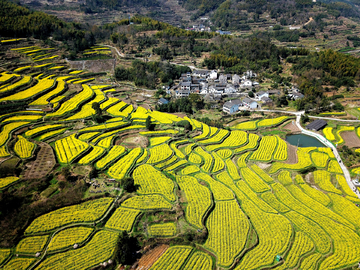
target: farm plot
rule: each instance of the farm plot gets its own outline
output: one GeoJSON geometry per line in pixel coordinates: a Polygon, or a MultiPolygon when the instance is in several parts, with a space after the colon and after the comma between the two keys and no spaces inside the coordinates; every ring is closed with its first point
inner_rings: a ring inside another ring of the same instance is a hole
{"type": "Polygon", "coordinates": [[[75,228],[71,228],[63,230],[58,233],[54,236],[49,244],[48,249],[47,251],[50,252],[54,251],[73,246],[76,244],[80,244],[86,240],[90,235],[93,231],[93,229],[88,227],[73,227],[75,228]]]}
{"type": "Polygon", "coordinates": [[[135,221],[135,220],[140,213],[140,211],[135,209],[125,208],[120,206],[112,215],[105,225],[105,228],[124,231],[131,231],[133,225],[135,221]]]}
{"type": "Polygon", "coordinates": [[[110,176],[116,179],[120,179],[124,178],[129,169],[131,168],[136,161],[136,159],[140,156],[142,151],[141,148],[135,148],[130,151],[126,156],[122,158],[112,166],[109,168],[108,172],[109,176],[110,176]]]}
{"type": "Polygon", "coordinates": [[[25,172],[25,178],[27,179],[31,179],[40,178],[44,177],[49,173],[56,163],[55,156],[52,149],[48,144],[44,143],[40,143],[40,150],[38,153],[35,161],[31,163],[31,165],[25,172]]]}
{"type": "Polygon", "coordinates": [[[150,152],[150,157],[147,161],[147,163],[152,164],[160,163],[161,162],[169,158],[173,153],[172,149],[166,144],[162,144],[149,149],[151,150],[148,151],[150,152]]]}
{"type": "Polygon", "coordinates": [[[249,130],[256,130],[257,128],[257,124],[258,120],[254,120],[256,121],[248,121],[237,124],[231,128],[235,129],[244,130],[246,131],[249,130]]]}
{"type": "Polygon", "coordinates": [[[146,270],[150,269],[151,266],[165,253],[169,246],[164,244],[163,244],[159,246],[158,246],[151,250],[141,257],[139,261],[138,262],[138,267],[135,269],[138,270],[146,270]]]}
{"type": "Polygon", "coordinates": [[[39,81],[39,83],[34,86],[22,91],[17,93],[0,99],[0,102],[7,101],[21,101],[26,100],[32,97],[36,96],[41,93],[44,92],[49,89],[54,85],[54,80],[53,80],[44,79],[39,81]]]}
{"type": "Polygon", "coordinates": [[[63,127],[63,125],[59,124],[54,124],[52,125],[48,125],[37,127],[33,129],[26,131],[25,134],[26,137],[34,137],[39,135],[45,132],[52,131],[50,130],[58,129],[63,127]]]}
{"type": "Polygon", "coordinates": [[[43,235],[45,236],[37,236],[27,237],[21,240],[16,247],[16,252],[21,253],[29,253],[34,254],[38,252],[41,252],[45,246],[49,237],[48,235],[43,235]]]}
{"type": "Polygon", "coordinates": [[[73,111],[79,107],[79,106],[87,101],[93,97],[94,93],[94,91],[87,85],[83,85],[83,91],[73,97],[62,104],[61,105],[59,109],[53,113],[46,114],[48,118],[53,117],[61,117],[73,111]]]}
{"type": "Polygon", "coordinates": [[[161,256],[159,260],[155,262],[151,268],[152,270],[156,270],[169,269],[177,270],[181,269],[182,266],[191,253],[193,248],[189,246],[173,246],[169,248],[168,248],[166,252],[161,256]]]}
{"type": "Polygon", "coordinates": [[[186,270],[199,269],[204,270],[208,270],[213,269],[213,264],[211,256],[205,253],[200,251],[197,251],[191,255],[189,259],[186,263],[183,269],[186,270]]]}
{"type": "Polygon", "coordinates": [[[312,165],[312,163],[309,152],[315,149],[316,148],[300,148],[299,146],[297,153],[298,158],[298,162],[295,164],[289,164],[277,162],[273,164],[270,170],[270,174],[277,172],[280,169],[285,169],[300,170],[308,167],[312,165]]]}
{"type": "Polygon", "coordinates": [[[153,195],[145,195],[132,197],[123,202],[121,205],[123,207],[131,208],[139,210],[144,210],[165,209],[170,209],[172,208],[172,204],[166,200],[163,196],[155,194],[153,195]]]}
{"type": "Polygon", "coordinates": [[[9,85],[10,84],[5,85],[0,87],[0,93],[9,92],[23,86],[28,84],[30,83],[32,79],[31,76],[24,76],[22,79],[14,83],[9,85]]]}
{"type": "Polygon", "coordinates": [[[259,148],[252,154],[250,158],[251,160],[264,161],[270,161],[272,158],[274,152],[278,143],[277,137],[273,136],[266,136],[261,139],[259,148]]]}
{"type": "Polygon", "coordinates": [[[82,222],[91,222],[95,221],[101,217],[109,207],[113,200],[112,198],[102,198],[90,201],[89,201],[76,205],[65,207],[51,212],[43,215],[35,219],[26,230],[25,233],[27,234],[39,232],[45,232],[50,231],[54,229],[68,224],[82,222]]]}
{"type": "Polygon", "coordinates": [[[108,153],[108,154],[98,161],[95,165],[98,169],[102,169],[106,168],[110,164],[114,162],[125,153],[126,150],[125,147],[124,147],[120,145],[116,145],[111,148],[111,149],[108,153]]]}
{"type": "Polygon", "coordinates": [[[82,119],[84,119],[93,115],[96,113],[92,106],[95,103],[99,103],[103,102],[106,98],[104,93],[100,90],[94,90],[94,91],[96,95],[94,99],[90,102],[82,106],[81,111],[75,114],[64,120],[66,121],[82,119]]]}
{"type": "Polygon", "coordinates": [[[331,183],[330,178],[331,178],[331,174],[326,171],[323,171],[319,170],[314,172],[314,180],[317,185],[323,190],[330,192],[341,194],[341,191],[335,188],[335,186],[331,183]]]}
{"type": "Polygon", "coordinates": [[[346,143],[344,144],[350,148],[355,148],[353,147],[359,148],[360,146],[360,140],[356,133],[353,131],[344,131],[341,135],[346,143]]]}
{"type": "Polygon", "coordinates": [[[113,256],[116,246],[117,237],[117,233],[108,231],[98,231],[94,236],[84,247],[78,249],[72,250],[65,252],[56,254],[52,256],[45,258],[45,260],[41,262],[37,269],[43,270],[47,269],[70,270],[83,269],[87,269],[92,268],[108,260],[113,256]]]}
{"type": "Polygon", "coordinates": [[[82,153],[87,150],[90,146],[86,143],[79,140],[75,138],[75,134],[56,141],[55,144],[55,150],[58,158],[61,163],[70,163],[77,157],[82,153]]]}
{"type": "Polygon", "coordinates": [[[277,125],[281,124],[283,122],[289,118],[290,117],[284,116],[283,116],[276,118],[266,119],[259,121],[257,124],[258,127],[265,127],[277,125]]]}
{"type": "Polygon", "coordinates": [[[154,224],[149,226],[148,229],[148,233],[153,236],[164,237],[170,237],[175,235],[176,233],[176,225],[173,223],[165,223],[161,224],[154,224]]]}
{"type": "Polygon", "coordinates": [[[159,194],[163,196],[170,201],[175,201],[175,196],[173,191],[174,189],[174,183],[168,178],[159,171],[149,165],[145,164],[136,168],[133,173],[134,183],[139,186],[137,192],[141,194],[159,194]]]}
{"type": "Polygon", "coordinates": [[[36,261],[36,259],[34,258],[24,258],[16,257],[12,259],[4,266],[3,270],[11,270],[26,269],[36,261]]]}
{"type": "Polygon", "coordinates": [[[92,162],[100,157],[105,153],[105,149],[101,147],[97,146],[93,146],[93,150],[87,155],[80,159],[78,163],[83,165],[92,163],[92,162]]]}
{"type": "Polygon", "coordinates": [[[30,122],[13,122],[15,123],[10,123],[3,126],[0,133],[0,146],[4,145],[8,140],[10,136],[11,133],[16,130],[26,125],[30,124],[30,122]]]}
{"type": "Polygon", "coordinates": [[[0,190],[4,188],[5,188],[13,183],[14,183],[20,179],[18,177],[14,177],[12,176],[10,177],[0,178],[0,190]]]}
{"type": "Polygon", "coordinates": [[[203,246],[213,251],[217,256],[217,264],[224,267],[229,267],[233,262],[235,258],[243,249],[245,245],[250,227],[249,221],[244,214],[235,200],[217,202],[214,209],[207,220],[206,225],[209,231],[209,238],[203,246]]]}
{"type": "Polygon", "coordinates": [[[206,213],[212,204],[211,193],[209,189],[199,184],[196,178],[188,176],[184,176],[182,177],[177,177],[177,181],[179,185],[184,192],[188,203],[186,208],[185,215],[187,221],[191,224],[198,228],[203,228],[203,220],[206,213]]]}
{"type": "Polygon", "coordinates": [[[14,149],[15,152],[20,158],[25,159],[31,157],[34,150],[36,146],[37,145],[29,141],[25,138],[19,135],[18,136],[18,140],[15,144],[14,149]]]}
{"type": "Polygon", "coordinates": [[[49,100],[50,100],[61,94],[65,89],[66,84],[64,81],[60,81],[56,83],[58,84],[57,85],[55,89],[44,95],[43,95],[36,100],[29,104],[30,105],[44,106],[49,104],[49,100]]]}
{"type": "Polygon", "coordinates": [[[221,143],[219,144],[213,144],[206,147],[206,148],[208,151],[212,151],[223,148],[227,148],[238,147],[246,143],[247,141],[247,133],[242,131],[231,131],[230,135],[221,143]]]}

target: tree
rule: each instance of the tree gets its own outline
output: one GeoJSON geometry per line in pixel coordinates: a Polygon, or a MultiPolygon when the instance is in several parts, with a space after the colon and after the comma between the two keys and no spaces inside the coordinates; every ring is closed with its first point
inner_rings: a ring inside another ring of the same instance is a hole
{"type": "Polygon", "coordinates": [[[151,118],[149,115],[146,119],[145,126],[146,124],[146,129],[150,130],[151,128],[151,118]]]}
{"type": "Polygon", "coordinates": [[[134,179],[132,178],[123,178],[122,180],[121,178],[120,185],[122,186],[125,191],[130,192],[128,193],[135,192],[137,189],[138,187],[139,186],[134,184],[134,179]]]}
{"type": "Polygon", "coordinates": [[[115,255],[115,260],[116,260],[118,264],[129,265],[130,265],[134,263],[137,257],[137,253],[136,252],[140,247],[138,240],[134,237],[130,237],[127,232],[123,231],[119,236],[116,248],[115,255]]]}
{"type": "Polygon", "coordinates": [[[94,109],[96,114],[96,115],[100,116],[102,115],[102,111],[98,102],[94,102],[92,105],[92,109],[94,109]]]}
{"type": "Polygon", "coordinates": [[[253,98],[254,97],[254,93],[251,91],[248,93],[249,97],[253,98]]]}

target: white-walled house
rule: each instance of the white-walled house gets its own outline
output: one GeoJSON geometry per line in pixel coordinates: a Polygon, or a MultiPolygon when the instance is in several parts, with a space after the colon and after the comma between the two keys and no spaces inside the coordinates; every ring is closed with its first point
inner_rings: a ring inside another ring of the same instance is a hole
{"type": "Polygon", "coordinates": [[[256,101],[249,98],[244,98],[242,101],[244,106],[250,109],[255,109],[259,106],[258,105],[256,101]]]}
{"type": "Polygon", "coordinates": [[[255,93],[255,99],[257,100],[261,100],[265,97],[269,97],[269,93],[264,91],[260,91],[260,92],[255,93]]]}
{"type": "Polygon", "coordinates": [[[226,113],[230,114],[234,113],[238,111],[240,106],[244,105],[243,104],[241,100],[231,100],[224,103],[223,108],[223,112],[226,113]]]}
{"type": "Polygon", "coordinates": [[[209,75],[209,78],[213,80],[217,79],[217,75],[218,77],[217,72],[218,71],[212,70],[209,75]]]}
{"type": "Polygon", "coordinates": [[[219,77],[219,83],[222,84],[226,84],[227,82],[227,76],[223,74],[222,73],[219,77]]]}
{"type": "Polygon", "coordinates": [[[176,98],[188,97],[190,94],[190,90],[177,90],[176,92],[175,90],[176,98]]]}
{"type": "Polygon", "coordinates": [[[241,79],[239,75],[236,74],[232,76],[232,84],[240,84],[241,79]]]}
{"type": "Polygon", "coordinates": [[[241,83],[240,87],[243,88],[251,88],[253,85],[251,80],[245,80],[241,83]]]}

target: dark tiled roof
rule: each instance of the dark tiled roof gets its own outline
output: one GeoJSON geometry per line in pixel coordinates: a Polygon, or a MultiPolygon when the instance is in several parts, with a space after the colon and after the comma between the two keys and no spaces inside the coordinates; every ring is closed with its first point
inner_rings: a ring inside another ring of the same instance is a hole
{"type": "Polygon", "coordinates": [[[318,119],[314,121],[305,127],[310,130],[315,130],[317,131],[323,128],[327,125],[327,122],[326,121],[321,119],[318,119]]]}

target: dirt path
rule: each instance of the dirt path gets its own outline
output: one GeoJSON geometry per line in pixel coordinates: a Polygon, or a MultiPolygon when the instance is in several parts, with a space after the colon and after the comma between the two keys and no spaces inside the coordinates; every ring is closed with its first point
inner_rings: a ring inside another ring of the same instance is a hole
{"type": "Polygon", "coordinates": [[[307,22],[303,25],[305,26],[315,20],[311,17],[310,17],[308,22],[307,22]]]}

